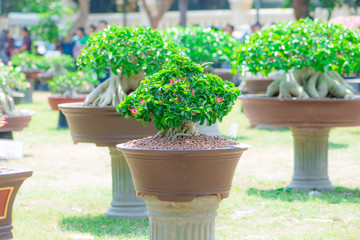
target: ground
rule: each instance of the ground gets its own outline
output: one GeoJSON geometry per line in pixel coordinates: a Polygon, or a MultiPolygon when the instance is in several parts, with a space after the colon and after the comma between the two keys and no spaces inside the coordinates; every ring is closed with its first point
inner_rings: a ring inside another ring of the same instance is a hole
{"type": "MultiPolygon", "coordinates": [[[[333,192],[310,196],[308,191],[281,191],[291,180],[293,165],[292,133],[288,128],[274,129],[250,129],[248,121],[240,111],[241,105],[239,101],[232,112],[220,125],[221,133],[227,136],[230,122],[238,124],[237,141],[250,144],[251,148],[240,159],[234,178],[232,191],[229,198],[221,203],[216,221],[216,239],[234,240],[239,239],[359,239],[360,233],[360,147],[360,127],[333,129],[330,134],[329,173],[332,183],[338,187],[333,192]]],[[[33,176],[24,182],[15,201],[13,219],[14,239],[28,240],[57,239],[148,239],[148,220],[121,220],[104,217],[104,212],[109,208],[111,199],[111,167],[107,148],[100,148],[92,144],[73,144],[69,130],[56,130],[58,113],[50,109],[46,99],[49,93],[45,92],[34,92],[34,103],[19,105],[24,109],[31,109],[37,112],[28,128],[21,132],[15,132],[15,140],[24,143],[24,159],[1,161],[0,166],[14,167],[34,170],[33,176]]]]}

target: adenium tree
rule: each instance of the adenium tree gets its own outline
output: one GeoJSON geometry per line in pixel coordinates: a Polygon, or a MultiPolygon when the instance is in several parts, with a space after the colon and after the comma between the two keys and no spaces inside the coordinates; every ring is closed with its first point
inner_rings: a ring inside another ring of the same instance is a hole
{"type": "Polygon", "coordinates": [[[94,85],[98,82],[96,74],[93,72],[73,72],[69,71],[53,79],[53,80],[48,82],[52,93],[60,94],[61,96],[75,98],[79,96],[79,93],[83,93],[92,89],[94,85]]]}
{"type": "Polygon", "coordinates": [[[88,96],[84,103],[85,106],[115,106],[121,102],[125,97],[139,86],[140,81],[144,79],[146,75],[148,76],[159,71],[162,65],[168,58],[172,54],[181,50],[175,44],[167,42],[158,31],[150,28],[136,27],[138,28],[126,27],[118,27],[113,25],[101,32],[92,34],[81,54],[78,59],[78,62],[81,70],[91,69],[96,71],[100,75],[104,75],[110,69],[110,77],[101,84],[91,93],[88,96]]]}
{"type": "Polygon", "coordinates": [[[186,26],[188,27],[177,26],[164,31],[166,38],[176,43],[181,47],[185,48],[186,54],[190,57],[192,61],[202,64],[206,62],[224,62],[231,63],[231,56],[233,53],[233,49],[239,45],[239,42],[226,32],[221,30],[217,30],[209,27],[205,28],[197,26],[186,26]]]}
{"type": "Polygon", "coordinates": [[[21,90],[25,90],[28,88],[28,84],[25,80],[25,75],[20,70],[20,68],[15,68],[11,65],[10,61],[8,65],[0,64],[0,104],[2,107],[0,110],[0,114],[14,115],[15,111],[15,106],[13,98],[11,97],[13,89],[16,88],[21,90]]]}
{"type": "Polygon", "coordinates": [[[59,55],[61,56],[41,57],[38,62],[38,67],[47,71],[38,75],[40,76],[38,77],[46,78],[50,78],[52,77],[61,75],[65,73],[69,70],[71,70],[75,68],[75,64],[74,59],[72,56],[64,54],[59,55]]]}
{"type": "Polygon", "coordinates": [[[341,75],[344,73],[357,72],[360,70],[360,54],[359,33],[355,31],[351,31],[340,25],[336,25],[325,22],[313,21],[309,19],[303,19],[293,23],[281,23],[272,26],[262,31],[255,33],[245,40],[244,44],[238,47],[234,55],[233,70],[242,73],[250,72],[254,74],[259,72],[267,76],[271,71],[284,70],[285,74],[268,86],[266,95],[270,97],[277,96],[284,98],[290,97],[311,98],[322,98],[329,97],[346,98],[350,99],[355,97],[352,89],[344,80],[341,75]]]}
{"type": "Polygon", "coordinates": [[[41,59],[43,57],[32,54],[26,51],[24,52],[22,52],[15,55],[11,58],[11,63],[12,61],[13,65],[20,68],[22,72],[27,72],[25,73],[33,72],[37,72],[40,70],[39,63],[41,59]]]}
{"type": "Polygon", "coordinates": [[[208,125],[214,124],[217,120],[221,121],[231,110],[237,98],[240,94],[240,90],[234,86],[234,84],[223,80],[217,76],[210,74],[204,74],[204,69],[200,65],[195,63],[189,57],[178,55],[174,55],[170,61],[165,64],[159,72],[147,77],[134,92],[127,96],[123,102],[117,106],[117,110],[123,117],[128,119],[132,117],[144,123],[149,122],[153,120],[156,127],[159,131],[158,136],[166,136],[173,139],[183,136],[192,136],[195,132],[195,123],[199,121],[201,126],[206,121],[208,125]]]}

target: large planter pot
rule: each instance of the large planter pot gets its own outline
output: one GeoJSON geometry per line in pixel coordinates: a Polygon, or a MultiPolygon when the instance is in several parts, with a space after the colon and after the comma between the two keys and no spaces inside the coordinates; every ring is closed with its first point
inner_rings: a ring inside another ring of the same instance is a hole
{"type": "MultiPolygon", "coordinates": [[[[68,97],[64,97],[61,95],[57,94],[53,94],[48,97],[48,101],[52,110],[59,110],[58,106],[59,104],[77,102],[84,102],[85,99],[87,95],[80,95],[76,98],[68,97]]],[[[58,125],[57,128],[60,129],[66,129],[68,128],[68,124],[65,117],[61,111],[59,111],[58,125]]]]}
{"type": "Polygon", "coordinates": [[[87,95],[78,95],[80,96],[75,98],[69,97],[64,97],[61,95],[57,94],[53,94],[48,97],[48,101],[52,110],[59,110],[58,105],[60,104],[67,103],[80,102],[84,102],[85,99],[87,95]]]}
{"type": "Polygon", "coordinates": [[[248,78],[246,79],[245,80],[245,88],[248,93],[265,93],[267,89],[267,88],[274,80],[275,79],[271,79],[259,78],[260,79],[252,78],[248,78]]]}
{"type": "Polygon", "coordinates": [[[32,175],[32,171],[19,170],[15,169],[0,168],[0,240],[5,240],[14,238],[11,231],[13,227],[12,224],[12,210],[15,197],[20,187],[24,180],[28,178],[32,175]]]}
{"type": "Polygon", "coordinates": [[[9,123],[7,124],[3,127],[0,128],[0,138],[6,138],[11,139],[13,138],[12,133],[14,131],[20,131],[27,127],[28,127],[29,124],[31,120],[32,115],[36,114],[35,113],[35,112],[28,110],[23,110],[17,115],[8,116],[7,120],[5,120],[9,123]]]}
{"type": "Polygon", "coordinates": [[[213,74],[218,76],[224,80],[232,82],[235,84],[234,77],[235,79],[235,75],[231,74],[231,69],[225,68],[214,68],[213,74]]]}
{"type": "Polygon", "coordinates": [[[67,103],[65,104],[60,104],[59,108],[66,117],[74,143],[94,143],[100,147],[108,147],[110,151],[112,170],[112,182],[113,198],[110,209],[106,213],[107,216],[115,218],[147,218],[147,209],[143,200],[137,198],[128,166],[122,153],[116,150],[116,144],[148,136],[153,135],[158,131],[152,123],[147,127],[142,126],[139,122],[133,119],[131,120],[123,119],[116,111],[115,107],[82,107],[83,103],[67,103]]]}
{"type": "Polygon", "coordinates": [[[231,188],[233,176],[238,162],[243,152],[248,149],[248,146],[240,145],[224,149],[198,150],[152,150],[127,148],[123,143],[117,146],[125,156],[131,172],[137,194],[146,201],[149,210],[150,226],[150,239],[157,240],[170,240],[181,239],[188,240],[192,239],[203,240],[214,239],[215,223],[215,218],[217,214],[217,209],[221,200],[228,197],[231,188]]]}
{"type": "Polygon", "coordinates": [[[334,188],[329,179],[328,174],[328,137],[330,129],[334,127],[356,126],[360,126],[360,99],[349,100],[341,99],[303,99],[291,98],[287,99],[275,98],[269,98],[261,96],[250,95],[240,97],[243,104],[243,110],[245,115],[249,118],[252,125],[260,125],[289,127],[292,131],[294,139],[294,173],[289,187],[297,189],[306,189],[333,190],[334,188]]]}

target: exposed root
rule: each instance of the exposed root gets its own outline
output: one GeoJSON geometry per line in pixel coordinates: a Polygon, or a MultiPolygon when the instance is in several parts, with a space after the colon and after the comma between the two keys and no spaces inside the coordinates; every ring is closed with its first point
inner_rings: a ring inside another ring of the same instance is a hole
{"type": "Polygon", "coordinates": [[[171,128],[167,130],[162,130],[157,133],[154,137],[154,138],[161,137],[167,137],[171,138],[172,141],[179,137],[192,136],[195,134],[196,130],[196,124],[192,122],[185,122],[178,128],[171,128]]]}
{"type": "Polygon", "coordinates": [[[292,73],[287,73],[282,76],[277,80],[270,84],[267,89],[266,96],[271,97],[280,96],[278,97],[285,98],[297,97],[302,98],[321,98],[332,97],[350,99],[355,99],[354,91],[350,85],[346,83],[342,77],[335,71],[331,71],[323,73],[319,72],[316,72],[312,69],[302,69],[292,73]]]}
{"type": "Polygon", "coordinates": [[[123,101],[125,97],[133,91],[140,85],[140,81],[145,78],[145,73],[139,73],[128,78],[124,75],[120,74],[120,75],[111,74],[109,78],[102,83],[89,94],[85,100],[84,106],[97,106],[99,107],[112,106],[114,107],[123,101]]]}
{"type": "Polygon", "coordinates": [[[42,73],[41,73],[37,76],[40,78],[51,78],[57,76],[59,76],[67,72],[68,70],[65,68],[58,68],[53,67],[49,68],[46,72],[42,73]]]}
{"type": "Polygon", "coordinates": [[[2,105],[2,108],[0,109],[0,113],[7,115],[13,115],[15,111],[15,104],[13,98],[7,94],[1,89],[0,90],[0,105],[2,105]]]}

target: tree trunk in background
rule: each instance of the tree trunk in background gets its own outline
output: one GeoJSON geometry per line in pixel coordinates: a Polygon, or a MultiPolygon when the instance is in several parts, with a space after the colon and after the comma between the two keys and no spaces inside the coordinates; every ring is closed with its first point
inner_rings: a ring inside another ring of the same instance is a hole
{"type": "Polygon", "coordinates": [[[152,12],[148,6],[146,0],[142,0],[143,6],[148,16],[150,23],[151,27],[155,29],[156,28],[157,28],[163,16],[170,8],[174,1],[175,0],[160,0],[157,5],[157,12],[155,13],[152,12]]]}
{"type": "Polygon", "coordinates": [[[309,0],[291,0],[292,6],[294,10],[294,14],[297,21],[298,20],[302,18],[305,18],[310,16],[309,13],[309,0]]]}
{"type": "Polygon", "coordinates": [[[188,0],[179,0],[179,4],[180,18],[180,25],[185,27],[186,25],[186,13],[188,9],[188,0]]]}
{"type": "Polygon", "coordinates": [[[78,27],[84,27],[85,29],[86,25],[85,27],[90,11],[90,0],[79,0],[80,13],[78,17],[74,22],[73,26],[72,27],[68,32],[66,39],[67,42],[71,42],[73,35],[78,27]]]}

